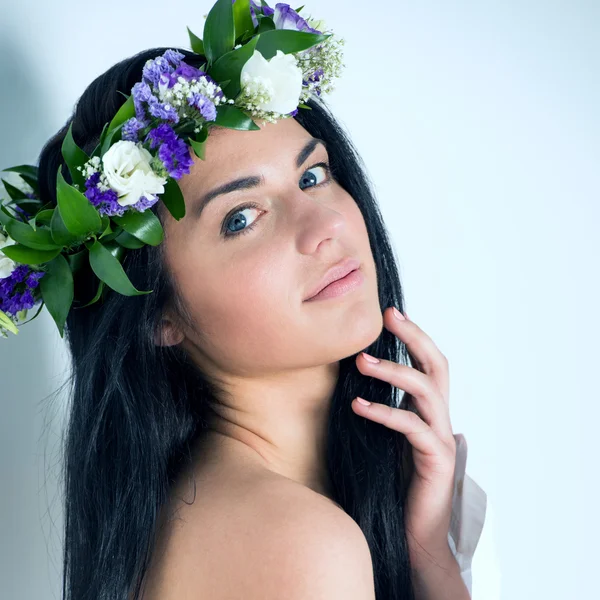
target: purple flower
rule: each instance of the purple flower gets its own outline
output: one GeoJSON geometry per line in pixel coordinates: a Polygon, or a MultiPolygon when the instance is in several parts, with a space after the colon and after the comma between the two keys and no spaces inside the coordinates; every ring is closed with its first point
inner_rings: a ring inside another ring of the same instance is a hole
{"type": "Polygon", "coordinates": [[[175,67],[178,67],[180,62],[184,57],[185,55],[176,50],[168,49],[162,56],[175,67]]]}
{"type": "Polygon", "coordinates": [[[122,216],[126,210],[126,206],[122,206],[117,202],[118,196],[117,191],[110,189],[103,191],[97,186],[100,180],[100,172],[94,172],[85,182],[86,190],[84,194],[89,201],[95,206],[100,214],[122,216]]]}
{"type": "Polygon", "coordinates": [[[152,96],[152,91],[148,83],[142,81],[134,84],[132,88],[132,93],[137,120],[144,120],[146,116],[144,106],[143,108],[142,103],[147,103],[152,96]]]}
{"type": "MultiPolygon", "coordinates": [[[[258,20],[256,16],[256,13],[259,8],[253,1],[254,0],[250,0],[250,10],[253,26],[255,29],[258,25],[258,20]]],[[[233,3],[235,3],[235,0],[232,0],[233,3]]]]}
{"type": "Polygon", "coordinates": [[[193,79],[197,80],[206,73],[182,61],[178,67],[172,73],[163,73],[160,78],[160,83],[164,85],[165,83],[169,89],[178,82],[178,77],[182,76],[185,80],[190,81],[193,79]]]}
{"type": "Polygon", "coordinates": [[[36,301],[32,292],[39,284],[39,279],[45,275],[45,271],[37,271],[26,265],[17,265],[8,277],[0,279],[0,310],[10,315],[16,315],[20,310],[24,310],[32,308],[36,301]]]}
{"type": "Polygon", "coordinates": [[[168,103],[163,103],[155,96],[151,96],[148,100],[148,110],[151,115],[159,118],[177,123],[179,122],[179,115],[174,107],[168,103]]]}
{"type": "Polygon", "coordinates": [[[206,121],[214,121],[216,118],[216,108],[213,102],[203,94],[197,92],[187,98],[189,105],[193,106],[198,109],[202,116],[206,121]]]}
{"type": "MultiPolygon", "coordinates": [[[[14,206],[15,211],[16,211],[22,215],[25,219],[28,219],[29,215],[23,208],[17,205],[14,206]]],[[[31,198],[35,198],[35,196],[31,196],[27,195],[27,197],[31,198]]]]}
{"type": "Polygon", "coordinates": [[[148,126],[148,122],[144,120],[140,120],[135,117],[132,117],[126,121],[123,125],[121,132],[121,139],[124,140],[136,142],[139,141],[139,131],[144,128],[148,126]]]}
{"type": "Polygon", "coordinates": [[[96,172],[89,177],[85,183],[87,190],[83,193],[88,199],[97,209],[100,214],[111,216],[121,216],[129,209],[133,209],[142,212],[153,205],[158,201],[158,196],[154,196],[150,198],[143,196],[135,203],[127,206],[123,206],[118,203],[118,195],[116,191],[111,189],[104,191],[100,190],[98,186],[100,179],[100,172],[96,172]]]}
{"type": "Polygon", "coordinates": [[[314,71],[308,78],[307,80],[303,80],[303,85],[308,85],[309,82],[318,82],[324,74],[324,71],[322,67],[320,67],[314,71]]]}
{"type": "Polygon", "coordinates": [[[190,172],[190,168],[193,164],[193,160],[190,155],[189,148],[185,142],[179,138],[168,124],[164,123],[150,131],[146,137],[145,141],[150,140],[150,148],[154,148],[160,144],[158,156],[163,163],[169,175],[175,179],[180,179],[183,175],[190,172]]]}
{"type": "MultiPolygon", "coordinates": [[[[271,16],[275,13],[272,7],[266,6],[262,6],[254,2],[254,0],[250,0],[250,11],[252,19],[253,25],[256,28],[258,25],[258,21],[257,14],[261,14],[267,16],[271,16]]],[[[235,3],[235,0],[232,1],[235,3]]]]}
{"type": "Polygon", "coordinates": [[[148,208],[154,205],[159,200],[158,196],[154,196],[150,198],[145,197],[147,196],[142,196],[139,201],[129,206],[139,212],[144,212],[148,208]]]}
{"type": "MultiPolygon", "coordinates": [[[[173,67],[167,58],[163,55],[152,60],[148,60],[142,69],[143,79],[157,87],[162,74],[170,74],[173,70],[173,67]]],[[[174,56],[168,55],[172,58],[174,56]]]]}
{"type": "Polygon", "coordinates": [[[274,11],[274,21],[276,29],[289,29],[314,33],[322,33],[317,30],[309,26],[306,20],[299,15],[289,4],[281,3],[276,3],[274,11]]]}

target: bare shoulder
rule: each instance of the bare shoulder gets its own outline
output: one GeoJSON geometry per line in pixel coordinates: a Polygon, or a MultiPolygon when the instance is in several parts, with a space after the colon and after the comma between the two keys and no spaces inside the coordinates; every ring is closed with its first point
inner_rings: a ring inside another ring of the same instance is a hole
{"type": "Polygon", "coordinates": [[[254,535],[248,545],[256,551],[248,568],[253,593],[246,598],[276,599],[284,597],[290,600],[322,599],[374,600],[375,596],[371,555],[367,542],[361,529],[351,517],[331,501],[307,488],[294,483],[282,482],[280,486],[275,486],[260,493],[263,502],[259,520],[251,525],[254,535]]]}
{"type": "MultiPolygon", "coordinates": [[[[371,554],[362,530],[350,516],[327,498],[286,478],[266,477],[215,501],[185,518],[186,526],[178,528],[171,537],[170,548],[160,569],[160,576],[154,578],[153,585],[161,600],[178,598],[223,600],[242,597],[246,600],[297,600],[314,599],[375,600],[371,554]]],[[[153,594],[143,598],[153,600],[153,594]]]]}

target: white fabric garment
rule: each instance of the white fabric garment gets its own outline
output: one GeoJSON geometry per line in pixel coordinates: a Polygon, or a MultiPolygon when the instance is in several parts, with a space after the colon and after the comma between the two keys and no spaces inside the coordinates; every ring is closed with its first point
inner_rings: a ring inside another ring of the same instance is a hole
{"type": "Polygon", "coordinates": [[[454,434],[457,447],[451,520],[448,541],[451,549],[460,567],[463,580],[469,590],[472,600],[500,600],[500,574],[493,535],[492,512],[485,492],[466,472],[468,448],[464,434],[454,434]],[[480,549],[475,561],[474,557],[476,548],[480,549]],[[473,565],[478,566],[477,570],[473,569],[473,565]]]}

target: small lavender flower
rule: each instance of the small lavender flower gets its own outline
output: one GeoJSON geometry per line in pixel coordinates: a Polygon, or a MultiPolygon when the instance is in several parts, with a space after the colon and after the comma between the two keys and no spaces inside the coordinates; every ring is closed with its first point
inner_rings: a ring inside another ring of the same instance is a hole
{"type": "Polygon", "coordinates": [[[40,279],[45,275],[45,271],[37,271],[26,265],[18,265],[8,277],[0,278],[0,309],[8,315],[16,316],[19,311],[32,308],[38,299],[34,297],[33,290],[38,287],[40,279]]]}
{"type": "Polygon", "coordinates": [[[184,174],[188,174],[193,163],[193,159],[190,155],[189,148],[185,142],[179,138],[168,124],[163,123],[149,132],[144,141],[150,141],[150,149],[159,146],[158,155],[169,175],[175,179],[180,179],[184,174]]]}
{"type": "Polygon", "coordinates": [[[196,92],[187,98],[189,105],[193,106],[199,110],[203,118],[207,121],[214,121],[217,115],[216,108],[213,102],[211,101],[203,94],[196,92]]]}
{"type": "MultiPolygon", "coordinates": [[[[166,73],[170,73],[173,71],[173,67],[164,54],[152,60],[148,60],[145,64],[142,71],[143,79],[155,86],[157,86],[162,74],[166,73]]],[[[169,54],[169,58],[173,58],[173,54],[169,54]]]]}
{"type": "Polygon", "coordinates": [[[178,123],[180,118],[179,115],[173,106],[167,102],[162,102],[155,96],[150,96],[147,106],[151,115],[161,119],[170,121],[174,123],[178,123]]]}
{"type": "Polygon", "coordinates": [[[144,212],[148,208],[154,205],[159,200],[159,196],[152,196],[149,198],[143,195],[137,203],[131,205],[131,208],[139,212],[144,212]]]}
{"type": "Polygon", "coordinates": [[[184,57],[186,55],[175,50],[169,49],[164,52],[163,57],[175,67],[178,67],[180,62],[184,57]]]}
{"type": "Polygon", "coordinates": [[[199,80],[206,73],[182,61],[177,68],[172,72],[162,74],[159,80],[161,87],[166,84],[167,88],[172,88],[178,81],[178,77],[183,77],[186,81],[190,81],[193,79],[199,80]]]}
{"type": "Polygon", "coordinates": [[[152,95],[152,91],[149,85],[144,80],[139,82],[136,82],[132,88],[132,93],[136,116],[140,120],[144,120],[146,116],[144,106],[143,108],[143,103],[147,103],[149,99],[152,95]]]}
{"type": "Polygon", "coordinates": [[[148,126],[148,122],[145,120],[140,120],[135,117],[132,117],[126,121],[123,125],[121,132],[121,139],[135,142],[139,141],[139,131],[143,129],[148,126]]]}

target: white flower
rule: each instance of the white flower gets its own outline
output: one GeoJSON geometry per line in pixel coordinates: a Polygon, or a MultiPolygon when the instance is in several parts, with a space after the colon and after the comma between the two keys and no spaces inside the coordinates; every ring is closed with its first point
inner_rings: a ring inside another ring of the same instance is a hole
{"type": "Polygon", "coordinates": [[[257,103],[258,110],[271,111],[286,114],[291,112],[298,107],[300,94],[302,90],[302,70],[298,67],[296,59],[292,54],[284,54],[280,49],[270,60],[266,60],[259,51],[255,50],[253,54],[242,68],[241,75],[242,92],[245,86],[254,83],[259,83],[267,89],[272,90],[271,98],[266,101],[257,103]]]}
{"type": "Polygon", "coordinates": [[[126,140],[119,140],[109,148],[102,158],[103,171],[110,187],[117,192],[118,196],[117,202],[122,206],[132,205],[138,202],[143,195],[149,198],[156,194],[162,194],[167,180],[154,172],[150,163],[153,157],[147,149],[132,141],[126,140]]]}
{"type": "MultiPolygon", "coordinates": [[[[12,272],[16,267],[16,263],[11,259],[7,256],[0,252],[0,278],[5,278],[10,276],[12,272]]],[[[4,235],[1,231],[0,234],[0,249],[6,246],[16,243],[8,234],[4,235]]]]}

